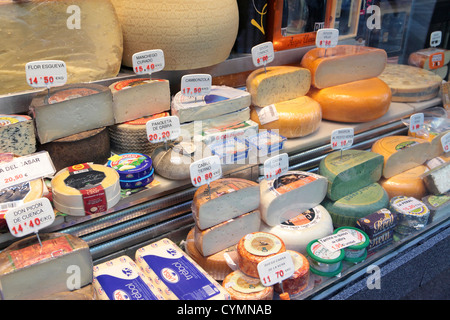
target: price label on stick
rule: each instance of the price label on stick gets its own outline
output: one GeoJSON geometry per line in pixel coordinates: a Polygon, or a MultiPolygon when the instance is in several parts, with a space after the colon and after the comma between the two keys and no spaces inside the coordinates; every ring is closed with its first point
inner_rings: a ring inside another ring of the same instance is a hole
{"type": "Polygon", "coordinates": [[[441,137],[441,141],[442,147],[445,153],[449,152],[450,150],[450,132],[449,132],[445,134],[445,135],[441,137]]]}
{"type": "Polygon", "coordinates": [[[258,263],[257,268],[261,283],[265,286],[270,286],[279,283],[293,275],[295,271],[293,260],[291,256],[288,252],[283,252],[269,257],[258,263]]]}
{"type": "Polygon", "coordinates": [[[182,77],[181,82],[181,94],[188,97],[197,97],[207,95],[211,92],[212,79],[211,75],[207,74],[192,74],[190,75],[186,75],[182,77]]]}
{"type": "Polygon", "coordinates": [[[339,30],[338,29],[330,28],[322,28],[324,29],[319,29],[316,34],[316,42],[315,40],[316,47],[321,48],[326,48],[324,49],[335,47],[338,43],[339,34],[339,30]]]}
{"type": "Polygon", "coordinates": [[[424,123],[424,114],[422,113],[418,113],[411,115],[410,120],[410,122],[409,131],[412,133],[418,132],[422,127],[424,123]]]}
{"type": "Polygon", "coordinates": [[[442,31],[435,31],[430,34],[430,46],[432,47],[436,47],[440,45],[441,44],[442,36],[442,31]]]}
{"type": "Polygon", "coordinates": [[[268,159],[264,162],[264,176],[267,180],[271,179],[275,179],[288,170],[288,153],[284,153],[279,155],[272,157],[268,159]]]}
{"type": "Polygon", "coordinates": [[[164,70],[165,65],[164,52],[160,49],[156,49],[154,50],[143,51],[133,54],[132,58],[133,68],[134,72],[139,75],[146,74],[150,74],[164,70]]]}
{"type": "Polygon", "coordinates": [[[22,237],[31,233],[36,233],[40,230],[51,225],[55,219],[55,214],[49,199],[45,198],[41,198],[26,203],[13,209],[10,209],[5,215],[5,219],[12,235],[16,237],[22,237]]]}
{"type": "Polygon", "coordinates": [[[216,155],[213,156],[207,157],[194,162],[190,166],[190,172],[191,182],[195,187],[199,187],[203,185],[207,184],[222,177],[222,170],[220,158],[216,155]]]}
{"type": "Polygon", "coordinates": [[[169,116],[150,120],[146,123],[146,128],[147,136],[148,140],[152,143],[159,143],[164,142],[168,140],[174,140],[178,138],[180,134],[180,124],[178,116],[169,116]]]}
{"type": "Polygon", "coordinates": [[[251,52],[252,56],[252,61],[255,67],[258,67],[265,66],[269,63],[273,61],[275,56],[274,51],[273,43],[269,41],[257,45],[253,47],[252,48],[251,52]]]}
{"type": "Polygon", "coordinates": [[[67,81],[67,71],[65,62],[60,60],[46,60],[42,61],[38,61],[28,62],[25,66],[27,83],[34,88],[48,88],[53,87],[60,86],[64,85],[67,81]]]}
{"type": "Polygon", "coordinates": [[[344,150],[349,148],[352,146],[354,138],[354,132],[353,128],[345,128],[341,129],[337,129],[332,132],[331,139],[331,148],[334,150],[344,150]]]}

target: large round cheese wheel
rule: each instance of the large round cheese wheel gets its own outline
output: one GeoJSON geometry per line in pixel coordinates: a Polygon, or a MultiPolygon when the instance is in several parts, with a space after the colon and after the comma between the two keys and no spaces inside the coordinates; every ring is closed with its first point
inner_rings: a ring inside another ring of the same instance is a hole
{"type": "Polygon", "coordinates": [[[427,190],[424,182],[422,179],[421,175],[427,171],[428,171],[428,167],[424,165],[420,165],[413,168],[393,176],[388,179],[384,178],[379,181],[380,185],[385,189],[390,199],[396,196],[406,196],[415,198],[420,199],[427,195],[427,190]]]}
{"type": "Polygon", "coordinates": [[[391,91],[387,84],[377,78],[371,78],[347,83],[322,89],[317,89],[312,87],[308,94],[312,98],[319,103],[322,109],[322,117],[327,120],[341,122],[350,122],[354,123],[371,121],[379,118],[385,114],[388,110],[391,102],[391,91]]]}
{"type": "Polygon", "coordinates": [[[442,82],[441,77],[427,70],[413,66],[397,64],[387,64],[385,69],[378,77],[385,82],[390,88],[392,92],[392,101],[399,102],[417,102],[431,99],[437,96],[442,82]]]}
{"type": "Polygon", "coordinates": [[[274,286],[265,286],[261,283],[259,278],[250,277],[239,270],[235,270],[227,275],[223,281],[222,286],[228,291],[230,295],[232,300],[272,300],[273,298],[274,286]]]}
{"type": "Polygon", "coordinates": [[[137,52],[152,49],[160,49],[164,52],[165,64],[165,70],[182,70],[198,68],[214,65],[227,59],[236,40],[239,23],[239,14],[236,0],[211,1],[207,0],[195,0],[187,2],[182,0],[148,0],[142,1],[112,0],[122,27],[124,44],[123,61],[124,66],[132,66],[132,55],[137,52]]]}
{"type": "Polygon", "coordinates": [[[260,129],[273,130],[282,136],[289,138],[294,138],[306,136],[314,132],[319,128],[322,118],[321,105],[309,97],[305,96],[300,97],[274,104],[279,119],[268,123],[262,124],[258,116],[257,107],[252,108],[250,115],[250,119],[258,123],[260,129]]]}
{"type": "Polygon", "coordinates": [[[247,275],[252,277],[259,278],[259,274],[256,266],[262,261],[272,256],[287,251],[284,242],[276,235],[269,233],[259,231],[261,232],[254,232],[246,235],[238,242],[237,246],[238,266],[241,271],[247,275]]]}

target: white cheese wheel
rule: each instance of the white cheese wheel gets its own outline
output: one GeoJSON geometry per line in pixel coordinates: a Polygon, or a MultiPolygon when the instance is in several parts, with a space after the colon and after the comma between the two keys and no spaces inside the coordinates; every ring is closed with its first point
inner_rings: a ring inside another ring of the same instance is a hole
{"type": "Polygon", "coordinates": [[[34,121],[29,116],[19,115],[12,115],[0,114],[0,153],[6,153],[10,152],[22,156],[36,152],[36,141],[34,121]]]}
{"type": "Polygon", "coordinates": [[[265,286],[261,283],[259,278],[256,278],[248,276],[239,270],[235,270],[226,276],[222,284],[224,288],[228,291],[231,296],[231,300],[272,300],[273,298],[274,289],[273,286],[265,286]]]}
{"type": "Polygon", "coordinates": [[[125,0],[112,0],[119,20],[122,27],[124,44],[123,61],[124,66],[132,66],[132,57],[134,53],[155,48],[163,50],[165,61],[165,70],[181,70],[192,69],[210,66],[222,62],[228,58],[237,36],[239,21],[237,2],[233,0],[212,1],[208,0],[195,0],[188,3],[182,0],[147,0],[138,2],[125,0]]]}
{"type": "Polygon", "coordinates": [[[275,226],[298,215],[298,213],[314,207],[320,204],[325,197],[327,192],[328,180],[324,177],[313,173],[300,171],[289,171],[274,180],[262,180],[260,183],[260,204],[259,209],[261,213],[261,218],[268,226],[275,226]]]}

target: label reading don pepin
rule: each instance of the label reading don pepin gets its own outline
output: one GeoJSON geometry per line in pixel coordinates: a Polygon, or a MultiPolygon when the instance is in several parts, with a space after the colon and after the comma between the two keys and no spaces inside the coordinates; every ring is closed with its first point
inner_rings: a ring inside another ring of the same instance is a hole
{"type": "Polygon", "coordinates": [[[148,265],[160,278],[169,289],[181,300],[205,300],[219,294],[219,290],[198,268],[183,255],[176,250],[170,247],[165,247],[163,251],[158,250],[160,255],[151,254],[143,255],[142,258],[148,265]]]}

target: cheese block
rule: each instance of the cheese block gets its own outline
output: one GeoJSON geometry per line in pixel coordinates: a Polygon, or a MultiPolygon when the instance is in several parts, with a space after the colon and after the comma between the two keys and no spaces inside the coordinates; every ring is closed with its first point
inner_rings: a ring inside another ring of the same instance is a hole
{"type": "Polygon", "coordinates": [[[180,248],[168,238],[164,238],[136,250],[135,261],[141,270],[160,291],[165,299],[170,300],[229,300],[230,296],[227,291],[180,248]]]}
{"type": "Polygon", "coordinates": [[[48,91],[43,91],[37,94],[32,100],[30,107],[30,113],[34,119],[38,138],[41,144],[53,141],[57,139],[90,130],[114,124],[114,116],[112,106],[112,95],[110,89],[104,86],[95,84],[73,84],[52,88],[48,91]]]}
{"type": "Polygon", "coordinates": [[[424,165],[420,165],[413,168],[393,176],[387,179],[383,178],[379,181],[380,185],[385,189],[390,199],[396,196],[400,196],[401,195],[414,197],[420,199],[425,196],[428,192],[421,176],[424,172],[428,171],[428,167],[424,165]]]}
{"type": "Polygon", "coordinates": [[[332,152],[320,161],[319,168],[319,174],[327,178],[328,182],[327,197],[332,200],[335,201],[370,184],[379,181],[382,175],[384,163],[384,159],[382,155],[373,152],[361,150],[355,150],[351,149],[340,151],[332,152]]]}
{"type": "Polygon", "coordinates": [[[106,211],[119,202],[120,198],[120,187],[119,176],[116,170],[104,165],[83,163],[71,166],[63,169],[56,173],[51,181],[52,195],[54,207],[58,210],[69,215],[84,216],[106,211]]]}
{"type": "Polygon", "coordinates": [[[429,159],[430,143],[423,139],[405,136],[389,136],[377,140],[371,147],[371,151],[382,155],[384,158],[383,178],[389,178],[400,173],[423,164],[429,159]]]}
{"type": "Polygon", "coordinates": [[[436,195],[445,193],[450,191],[450,162],[446,162],[422,174],[421,177],[425,185],[427,190],[432,194],[436,195]]]}
{"type": "Polygon", "coordinates": [[[93,277],[93,267],[92,258],[87,243],[80,239],[69,234],[55,233],[40,233],[41,245],[35,235],[18,240],[5,249],[0,254],[0,297],[5,300],[28,300],[50,295],[59,292],[78,289],[92,283],[93,277]]]}
{"type": "Polygon", "coordinates": [[[213,85],[209,94],[199,97],[188,97],[179,92],[173,97],[171,104],[171,114],[179,117],[181,123],[189,122],[197,120],[203,120],[216,117],[225,114],[240,110],[250,106],[251,102],[251,96],[247,91],[226,86],[221,86],[213,85]]]}
{"type": "Polygon", "coordinates": [[[444,154],[444,155],[437,157],[431,159],[425,162],[425,165],[430,169],[432,169],[446,162],[449,162],[450,160],[450,154],[444,154]]]}
{"type": "Polygon", "coordinates": [[[275,283],[274,288],[275,292],[280,293],[287,293],[290,295],[295,295],[300,293],[305,290],[308,285],[310,272],[309,271],[309,262],[306,257],[302,254],[298,252],[291,250],[287,250],[293,260],[295,270],[293,275],[280,283],[275,283]]]}
{"type": "Polygon", "coordinates": [[[227,290],[231,297],[231,300],[272,300],[273,298],[274,290],[273,286],[265,286],[261,283],[260,279],[248,276],[239,270],[235,270],[227,275],[222,284],[225,289],[227,290]]]}
{"type": "Polygon", "coordinates": [[[209,144],[223,140],[232,139],[237,138],[245,141],[246,138],[257,134],[259,130],[259,127],[257,123],[251,120],[249,120],[234,125],[207,129],[202,132],[202,137],[205,144],[209,144]]]}
{"type": "Polygon", "coordinates": [[[113,7],[109,0],[76,0],[46,1],[42,0],[18,1],[7,0],[0,3],[0,40],[2,44],[2,58],[0,64],[0,78],[2,82],[0,94],[12,93],[31,89],[26,80],[25,64],[29,62],[39,60],[59,59],[65,62],[67,67],[67,83],[73,83],[88,82],[115,77],[119,72],[121,65],[123,46],[121,28],[113,7]],[[101,10],[102,16],[98,15],[96,10],[101,10]]]}
{"type": "Polygon", "coordinates": [[[203,142],[179,142],[175,141],[175,142],[167,144],[167,150],[165,146],[160,146],[155,149],[151,155],[155,172],[162,177],[172,180],[185,180],[190,178],[190,173],[189,168],[191,163],[201,159],[212,155],[211,151],[203,142]]]}
{"type": "Polygon", "coordinates": [[[322,48],[314,48],[305,53],[299,65],[311,71],[311,85],[320,89],[365,79],[376,77],[382,73],[386,65],[387,59],[387,55],[385,51],[381,49],[354,45],[338,45],[334,47],[326,49],[322,48]]]}
{"type": "Polygon", "coordinates": [[[36,141],[34,121],[29,116],[23,115],[12,115],[0,114],[0,153],[6,153],[10,152],[22,156],[36,152],[36,141]]]}
{"type": "Polygon", "coordinates": [[[116,153],[127,153],[136,152],[151,155],[156,148],[163,145],[163,143],[150,143],[147,136],[146,127],[146,123],[150,120],[165,117],[171,115],[167,112],[163,112],[157,114],[118,124],[112,125],[108,127],[110,139],[111,150],[116,153]]]}
{"type": "Polygon", "coordinates": [[[445,194],[435,195],[428,195],[420,200],[427,206],[430,211],[430,221],[438,221],[443,217],[447,217],[450,212],[450,192],[445,194]]]}
{"type": "Polygon", "coordinates": [[[303,211],[296,216],[275,226],[270,227],[263,222],[261,224],[260,231],[267,232],[276,235],[283,240],[287,250],[292,250],[302,254],[306,254],[306,246],[312,240],[324,237],[333,233],[333,225],[331,217],[327,210],[321,205],[317,205],[316,207],[303,211]]]}
{"type": "Polygon", "coordinates": [[[124,255],[93,266],[93,285],[97,300],[164,300],[163,296],[144,274],[140,270],[134,261],[129,257],[124,255]]]}
{"type": "Polygon", "coordinates": [[[298,171],[288,171],[277,178],[273,180],[262,180],[260,183],[260,204],[259,209],[261,213],[261,218],[268,226],[275,226],[298,215],[298,213],[314,207],[321,203],[326,196],[328,181],[325,177],[310,172],[298,171]]]}
{"type": "Polygon", "coordinates": [[[416,231],[421,230],[426,226],[429,221],[430,212],[426,205],[418,199],[411,197],[402,196],[398,196],[391,199],[389,205],[389,209],[394,212],[398,215],[398,222],[394,232],[402,238],[411,234],[416,231]]]}
{"type": "Polygon", "coordinates": [[[223,281],[226,276],[234,270],[236,269],[237,254],[236,249],[236,244],[232,245],[231,246],[216,253],[208,256],[203,256],[198,250],[195,243],[194,234],[194,227],[189,232],[186,238],[185,248],[185,252],[201,267],[210,275],[217,281],[223,281]]]}
{"type": "Polygon", "coordinates": [[[260,68],[253,71],[246,79],[246,86],[247,90],[251,95],[251,102],[253,106],[264,107],[276,103],[304,96],[308,92],[311,81],[311,76],[309,70],[294,66],[274,66],[272,67],[260,68]]]}
{"type": "Polygon", "coordinates": [[[239,270],[251,277],[259,278],[259,274],[256,266],[262,261],[272,256],[287,251],[283,241],[278,236],[265,232],[256,232],[250,233],[241,238],[237,244],[238,264],[239,270]]]}
{"type": "Polygon", "coordinates": [[[392,101],[397,102],[417,102],[432,99],[438,95],[442,78],[430,71],[413,66],[397,64],[387,64],[383,72],[378,77],[390,87],[392,94],[392,101]]]}
{"type": "Polygon", "coordinates": [[[436,68],[430,62],[430,57],[433,55],[440,55],[444,58],[441,62],[443,66],[449,65],[450,59],[450,50],[444,49],[445,48],[429,47],[431,48],[426,48],[418,50],[410,54],[408,58],[408,64],[414,66],[428,70],[436,68]]]}
{"type": "Polygon", "coordinates": [[[321,203],[330,214],[332,218],[334,227],[337,228],[343,226],[355,226],[357,220],[383,208],[387,208],[389,204],[389,198],[385,190],[377,183],[373,183],[335,201],[332,201],[327,198],[321,203]]]}
{"type": "Polygon", "coordinates": [[[194,233],[195,244],[200,253],[204,256],[208,256],[221,251],[233,245],[237,244],[242,237],[249,233],[259,231],[261,221],[259,211],[255,210],[244,214],[213,226],[202,230],[195,226],[194,233]]]}
{"type": "Polygon", "coordinates": [[[98,164],[105,164],[111,155],[109,131],[107,127],[100,128],[89,130],[78,133],[43,144],[38,144],[38,151],[44,150],[48,152],[51,158],[56,171],[58,171],[66,167],[80,163],[92,162],[98,164]]]}
{"type": "Polygon", "coordinates": [[[412,133],[408,130],[408,135],[410,136],[428,140],[431,144],[429,152],[429,158],[435,158],[441,156],[446,156],[442,146],[442,137],[446,134],[450,132],[450,122],[445,122],[438,128],[433,128],[430,126],[425,126],[427,127],[419,130],[419,131],[412,133]]]}
{"type": "Polygon", "coordinates": [[[260,129],[271,130],[277,131],[281,135],[287,138],[294,138],[306,136],[318,130],[322,119],[322,115],[321,106],[314,100],[306,96],[301,96],[303,97],[294,98],[290,100],[279,102],[273,104],[279,119],[266,123],[260,120],[259,113],[261,108],[255,107],[251,109],[250,118],[258,124],[260,129]]]}
{"type": "Polygon", "coordinates": [[[168,80],[143,78],[135,78],[114,82],[109,87],[113,96],[113,108],[115,123],[121,123],[164,112],[170,110],[170,89],[168,80]]]}
{"type": "Polygon", "coordinates": [[[124,0],[111,0],[115,8],[122,28],[124,45],[123,64],[128,67],[132,67],[132,57],[134,53],[155,48],[161,49],[164,53],[165,63],[165,70],[186,70],[205,67],[217,64],[227,59],[235,43],[239,25],[239,14],[236,0],[226,0],[214,3],[208,0],[196,0],[187,4],[182,0],[170,0],[166,1],[154,0],[148,0],[140,3],[124,0]]]}
{"type": "Polygon", "coordinates": [[[312,87],[308,94],[312,98],[319,103],[322,109],[322,118],[331,121],[356,123],[373,121],[385,115],[389,109],[391,101],[391,91],[387,84],[378,78],[371,78],[360,80],[320,89],[312,87]]]}
{"type": "Polygon", "coordinates": [[[260,201],[260,193],[258,183],[249,180],[238,178],[222,178],[211,182],[209,185],[202,185],[196,191],[193,197],[191,208],[196,225],[201,231],[241,215],[258,209],[260,201]]]}

